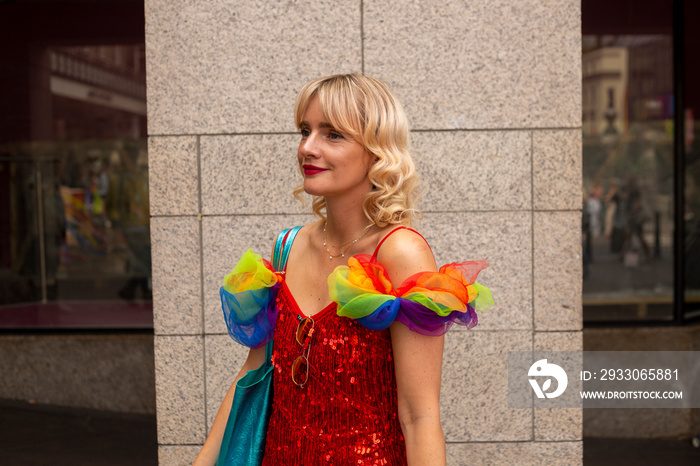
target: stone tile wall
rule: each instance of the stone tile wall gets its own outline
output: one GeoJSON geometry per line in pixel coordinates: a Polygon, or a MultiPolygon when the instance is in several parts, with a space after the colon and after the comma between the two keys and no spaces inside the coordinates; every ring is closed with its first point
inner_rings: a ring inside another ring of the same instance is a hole
{"type": "Polygon", "coordinates": [[[479,0],[460,2],[381,0],[282,2],[163,0],[146,0],[146,30],[157,400],[160,464],[190,464],[205,438],[219,404],[247,353],[228,338],[217,299],[220,280],[246,248],[269,252],[279,229],[312,220],[290,193],[300,181],[295,168],[296,135],[291,108],[298,88],[315,77],[342,72],[361,72],[387,81],[404,104],[412,125],[415,160],[422,178],[425,217],[420,226],[432,245],[439,263],[460,259],[487,258],[492,263],[480,280],[492,288],[497,304],[473,331],[453,330],[447,335],[441,405],[450,464],[582,463],[581,410],[538,411],[507,408],[507,351],[538,349],[581,349],[581,261],[580,254],[581,144],[580,1],[576,0],[479,0]]]}

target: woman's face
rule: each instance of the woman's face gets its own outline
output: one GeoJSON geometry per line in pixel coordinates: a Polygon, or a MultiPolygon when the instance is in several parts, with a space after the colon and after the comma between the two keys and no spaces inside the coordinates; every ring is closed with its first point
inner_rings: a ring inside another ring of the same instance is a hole
{"type": "Polygon", "coordinates": [[[351,196],[356,195],[360,197],[370,190],[372,186],[367,176],[370,166],[370,156],[364,149],[362,145],[347,135],[337,130],[325,120],[316,96],[310,102],[304,114],[300,125],[301,139],[298,150],[298,159],[304,178],[304,190],[309,194],[328,198],[347,195],[351,196]]]}

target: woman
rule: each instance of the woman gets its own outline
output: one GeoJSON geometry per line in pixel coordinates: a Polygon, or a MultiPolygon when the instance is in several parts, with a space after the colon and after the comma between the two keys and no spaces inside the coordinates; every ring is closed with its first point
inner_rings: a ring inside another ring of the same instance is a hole
{"type": "MultiPolygon", "coordinates": [[[[360,75],[336,75],[314,81],[302,88],[295,103],[295,118],[301,137],[297,155],[304,185],[296,191],[313,195],[313,209],[319,220],[303,227],[294,239],[285,271],[275,271],[271,281],[282,281],[276,293],[270,335],[245,344],[253,347],[237,378],[264,363],[266,339],[273,338],[274,400],[266,438],[264,464],[445,464],[445,442],[440,422],[439,403],[444,332],[454,322],[471,327],[476,324],[474,303],[490,301],[488,290],[473,283],[479,270],[487,265],[484,261],[456,266],[439,274],[429,245],[416,231],[406,228],[419,213],[414,209],[416,177],[408,149],[409,129],[403,109],[384,82],[360,75]],[[309,329],[299,342],[298,332],[304,325],[309,329]]],[[[235,389],[235,382],[223,401],[208,438],[195,464],[215,463],[235,389]]],[[[228,327],[233,337],[237,331],[235,322],[228,327]]]]}

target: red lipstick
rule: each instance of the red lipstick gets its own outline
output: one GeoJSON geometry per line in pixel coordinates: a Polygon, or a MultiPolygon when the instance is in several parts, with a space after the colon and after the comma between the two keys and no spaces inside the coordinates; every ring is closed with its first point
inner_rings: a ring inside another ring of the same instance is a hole
{"type": "Polygon", "coordinates": [[[324,171],[326,171],[326,169],[312,165],[308,164],[303,164],[302,167],[305,175],[308,176],[314,175],[320,173],[324,171]]]}

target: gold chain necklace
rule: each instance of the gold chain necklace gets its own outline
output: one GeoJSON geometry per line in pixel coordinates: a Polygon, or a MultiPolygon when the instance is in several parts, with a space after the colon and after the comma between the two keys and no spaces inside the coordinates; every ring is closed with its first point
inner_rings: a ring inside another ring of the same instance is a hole
{"type": "Polygon", "coordinates": [[[374,224],[375,223],[370,223],[365,228],[363,232],[360,236],[349,242],[338,246],[339,249],[345,246],[348,246],[339,254],[333,255],[327,245],[334,246],[327,241],[327,223],[328,222],[324,221],[323,236],[323,245],[329,255],[329,260],[339,257],[344,257],[348,250],[356,243],[366,235],[374,224]]]}

